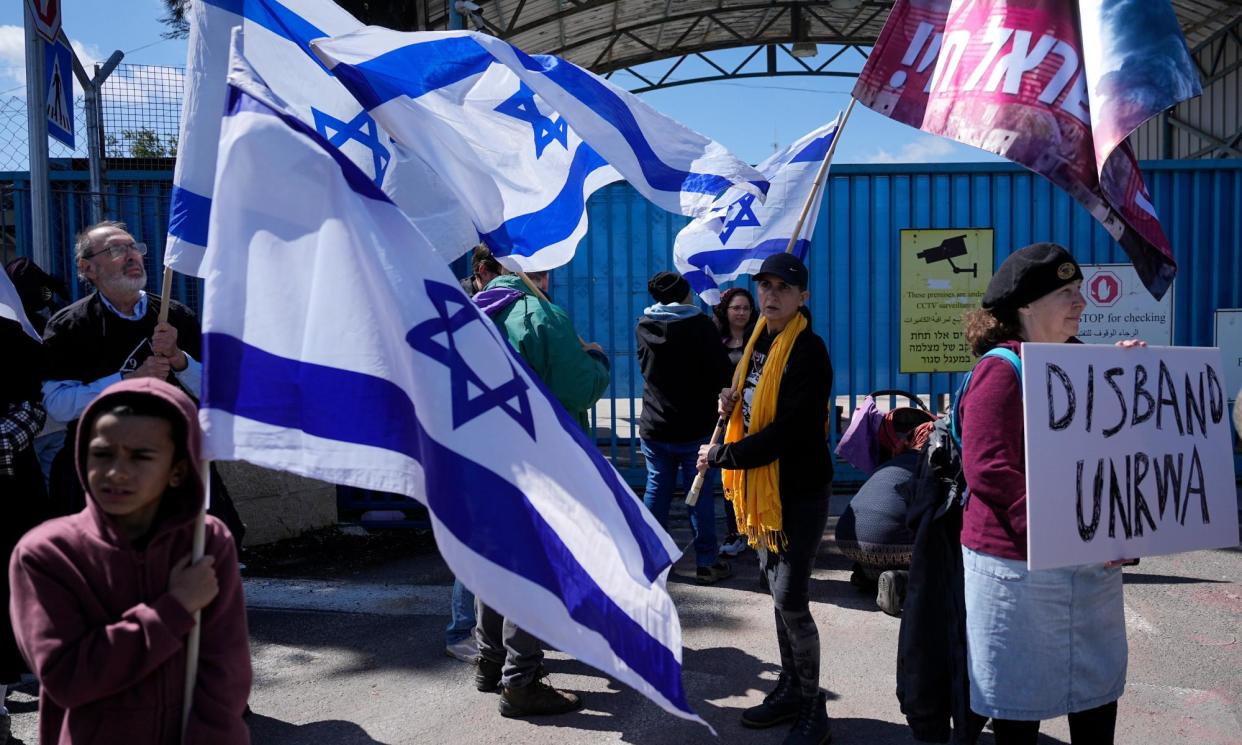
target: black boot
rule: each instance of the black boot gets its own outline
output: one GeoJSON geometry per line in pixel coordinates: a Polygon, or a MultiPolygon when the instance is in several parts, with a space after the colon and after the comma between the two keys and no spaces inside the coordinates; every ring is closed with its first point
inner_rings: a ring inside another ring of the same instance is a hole
{"type": "Polygon", "coordinates": [[[775,689],[765,697],[763,703],[745,710],[740,718],[743,726],[757,729],[770,727],[794,719],[798,712],[800,700],[795,683],[787,673],[782,672],[779,677],[775,689]]]}
{"type": "Polygon", "coordinates": [[[582,700],[575,694],[558,690],[540,676],[522,687],[504,687],[498,707],[501,715],[510,718],[564,714],[580,710],[583,706],[582,700]]]}
{"type": "Polygon", "coordinates": [[[491,661],[480,655],[476,661],[475,679],[476,689],[481,692],[493,692],[498,688],[502,675],[502,664],[491,661]]]}
{"type": "Polygon", "coordinates": [[[828,716],[826,710],[826,694],[822,692],[813,697],[799,697],[797,708],[797,717],[788,736],[783,740],[783,745],[827,745],[831,739],[828,716]]]}

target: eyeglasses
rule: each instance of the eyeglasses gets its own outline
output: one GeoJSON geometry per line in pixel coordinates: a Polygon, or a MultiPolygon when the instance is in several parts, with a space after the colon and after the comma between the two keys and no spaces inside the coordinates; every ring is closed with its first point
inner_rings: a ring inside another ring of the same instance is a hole
{"type": "Polygon", "coordinates": [[[83,254],[81,258],[86,259],[92,258],[106,253],[111,259],[119,259],[131,250],[138,254],[139,257],[145,257],[149,249],[145,243],[131,242],[130,243],[114,244],[94,252],[87,254],[83,254]]]}

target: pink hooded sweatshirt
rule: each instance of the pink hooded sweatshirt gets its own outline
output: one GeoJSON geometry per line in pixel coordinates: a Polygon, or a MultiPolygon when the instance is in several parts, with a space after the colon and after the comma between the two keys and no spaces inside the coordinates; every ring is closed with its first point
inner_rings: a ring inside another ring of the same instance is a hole
{"type": "MultiPolygon", "coordinates": [[[[167,590],[172,566],[191,552],[194,520],[205,500],[199,461],[202,436],[194,404],[183,392],[164,382],[143,377],[111,385],[85,409],[77,434],[76,450],[78,471],[89,498],[81,513],[48,521],[24,535],[14,552],[9,570],[12,589],[10,609],[18,644],[40,682],[40,742],[44,745],[173,745],[179,742],[188,635],[194,624],[192,616],[167,590]],[[166,491],[160,514],[145,547],[139,551],[98,506],[85,479],[85,457],[93,420],[119,393],[141,393],[167,400],[184,416],[193,476],[188,487],[166,491]]],[[[251,740],[243,717],[252,681],[245,607],[234,543],[225,525],[212,516],[206,517],[205,554],[213,556],[220,592],[202,612],[201,650],[186,745],[247,745],[251,740]]]]}

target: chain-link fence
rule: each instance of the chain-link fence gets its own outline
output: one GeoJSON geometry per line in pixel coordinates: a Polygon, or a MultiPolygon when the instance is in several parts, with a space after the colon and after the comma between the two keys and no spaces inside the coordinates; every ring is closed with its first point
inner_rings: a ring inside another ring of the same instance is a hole
{"type": "MultiPolygon", "coordinates": [[[[93,221],[96,210],[105,218],[126,221],[135,238],[150,245],[147,262],[149,289],[159,292],[172,174],[177,149],[184,80],[183,68],[142,65],[119,65],[103,84],[101,91],[103,190],[90,192],[86,101],[81,95],[74,100],[75,147],[71,149],[49,138],[49,213],[52,266],[44,268],[65,281],[75,299],[86,290],[77,280],[72,256],[74,236],[93,221]]],[[[0,256],[5,262],[29,253],[31,225],[27,106],[25,99],[14,97],[0,100],[0,256]]],[[[193,307],[198,307],[198,281],[178,277],[174,285],[174,296],[193,307]]]]}
{"type": "MultiPolygon", "coordinates": [[[[184,79],[184,68],[144,65],[118,65],[102,86],[103,149],[107,168],[127,170],[170,170],[177,150],[184,79]]],[[[24,98],[10,97],[0,101],[0,172],[25,172],[29,170],[27,104],[24,98]]],[[[49,139],[49,156],[54,170],[86,170],[85,163],[72,160],[87,158],[86,115],[84,98],[79,96],[74,99],[75,148],[71,149],[53,139],[49,139]]]]}
{"type": "MultiPolygon", "coordinates": [[[[0,172],[29,172],[27,105],[25,98],[11,97],[0,100],[0,172]]],[[[72,159],[81,159],[79,167],[85,169],[87,154],[86,121],[84,99],[80,96],[74,99],[74,112],[75,148],[71,149],[54,139],[49,138],[49,157],[53,168],[71,169],[75,167],[72,163],[72,159]]]]}
{"type": "Polygon", "coordinates": [[[141,65],[119,65],[102,86],[102,103],[104,130],[104,146],[109,168],[122,168],[134,170],[158,170],[171,169],[177,151],[184,80],[184,68],[141,65]]]}

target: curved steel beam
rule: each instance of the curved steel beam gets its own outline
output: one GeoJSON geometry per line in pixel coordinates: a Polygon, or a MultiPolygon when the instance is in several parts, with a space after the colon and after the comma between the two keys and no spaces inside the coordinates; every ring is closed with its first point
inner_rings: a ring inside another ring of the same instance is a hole
{"type": "Polygon", "coordinates": [[[646,85],[627,89],[632,93],[641,93],[691,84],[698,83],[757,78],[796,77],[822,77],[853,78],[857,77],[857,73],[830,71],[816,71],[796,70],[773,72],[752,72],[705,76],[676,80],[658,84],[633,72],[623,68],[613,73],[626,72],[645,81],[646,85]]]}
{"type": "MultiPolygon", "coordinates": [[[[733,6],[728,6],[639,20],[630,24],[616,27],[594,35],[576,39],[546,53],[562,56],[567,51],[622,35],[631,35],[649,28],[665,24],[706,18],[727,26],[717,17],[746,12],[753,12],[776,9],[779,17],[792,10],[807,10],[810,17],[831,28],[806,2],[767,2],[733,6]]],[[[772,43],[802,41],[821,43],[872,45],[875,40],[874,35],[857,35],[863,26],[878,17],[882,7],[860,26],[855,26],[850,35],[821,35],[808,32],[802,39],[794,39],[792,29],[782,36],[763,39],[763,43],[772,43]]],[[[876,6],[864,5],[856,9],[856,17],[866,10],[876,10],[876,6]]],[[[760,42],[759,37],[746,37],[743,42],[760,42]]],[[[776,19],[774,18],[765,23],[764,30],[771,27],[776,19]]],[[[533,30],[543,24],[532,24],[524,30],[533,30]]],[[[686,53],[686,49],[670,50],[676,54],[686,53]]],[[[522,30],[515,30],[511,36],[519,36],[522,30]]],[[[597,73],[607,68],[597,68],[597,73]]],[[[568,10],[564,13],[576,12],[568,10]]]]}

